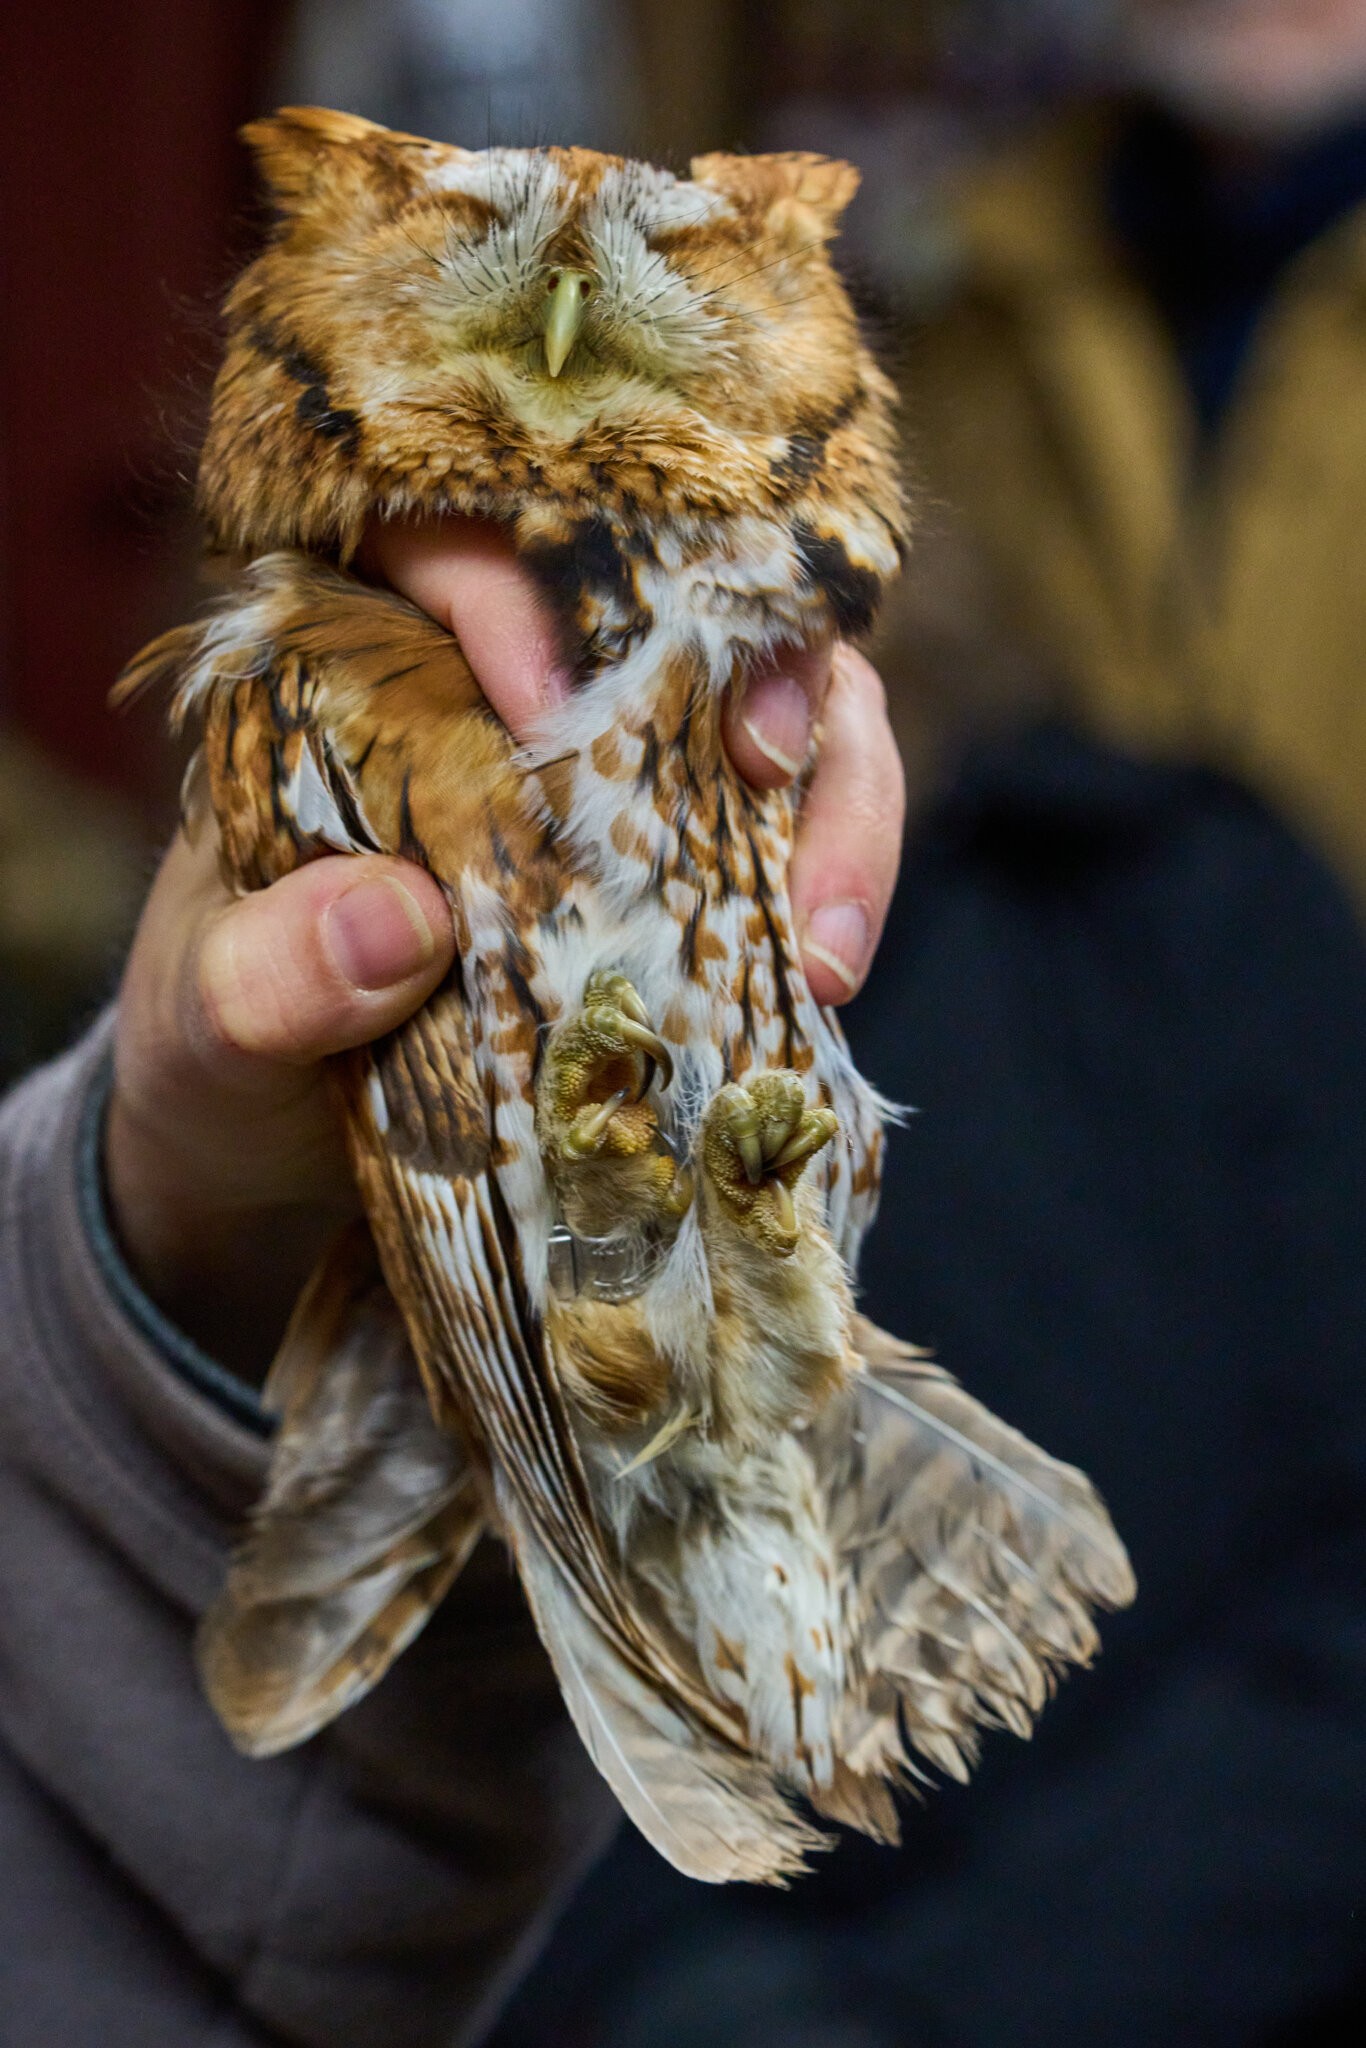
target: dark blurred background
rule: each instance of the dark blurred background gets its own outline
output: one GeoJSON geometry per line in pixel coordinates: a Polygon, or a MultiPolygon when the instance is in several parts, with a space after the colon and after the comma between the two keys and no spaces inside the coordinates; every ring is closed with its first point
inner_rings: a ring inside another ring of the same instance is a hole
{"type": "Polygon", "coordinates": [[[911,783],[911,839],[886,947],[850,1027],[865,1070],[922,1114],[893,1140],[882,1214],[862,1276],[870,1313],[936,1351],[996,1408],[1098,1477],[1135,1555],[1142,1593],[1027,1747],[997,1736],[977,1781],[909,1807],[901,1852],[844,1842],[805,1885],[772,1897],[691,1887],[625,1835],[568,1913],[501,2025],[498,2048],[1018,2048],[1038,2043],[1306,2048],[1366,2040],[1366,962],[1366,0],[498,0],[131,0],[67,5],[0,18],[4,279],[0,420],[0,1073],[51,1050],[107,991],[156,846],[174,819],[176,768],[154,706],[111,720],[104,695],[126,655],[197,601],[192,458],[215,352],[214,305],[256,231],[236,124],[281,99],[318,100],[462,143],[575,140],[684,163],[700,149],[810,147],[852,157],[866,173],[842,246],[867,329],[902,385],[918,540],[878,646],[911,783]]]}

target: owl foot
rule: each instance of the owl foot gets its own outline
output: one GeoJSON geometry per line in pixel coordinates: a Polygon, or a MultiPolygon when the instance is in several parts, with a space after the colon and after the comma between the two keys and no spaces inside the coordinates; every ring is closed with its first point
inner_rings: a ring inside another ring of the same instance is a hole
{"type": "Polygon", "coordinates": [[[648,1096],[657,1077],[665,1088],[673,1079],[673,1061],[635,989],[623,974],[594,973],[588,981],[581,1011],[557,1029],[548,1045],[537,1093],[537,1127],[542,1153],[571,1229],[593,1237],[683,1215],[691,1199],[691,1188],[661,1144],[657,1113],[648,1096]]]}
{"type": "Polygon", "coordinates": [[[839,1121],[831,1108],[809,1106],[801,1078],[788,1070],[763,1073],[746,1085],[730,1084],[719,1091],[707,1111],[702,1133],[702,1159],[713,1193],[735,1224],[760,1246],[783,1258],[789,1256],[797,1246],[800,1226],[792,1193],[809,1160],[835,1136],[839,1121]]]}

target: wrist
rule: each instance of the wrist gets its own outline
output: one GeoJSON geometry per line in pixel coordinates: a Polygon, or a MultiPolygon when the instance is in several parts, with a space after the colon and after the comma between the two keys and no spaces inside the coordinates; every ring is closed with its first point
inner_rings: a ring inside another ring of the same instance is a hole
{"type": "Polygon", "coordinates": [[[355,1199],[343,1178],[336,1202],[299,1199],[259,1200],[248,1191],[214,1183],[201,1145],[187,1158],[174,1138],[141,1122],[116,1087],[108,1106],[103,1139],[103,1168],[110,1226],[131,1273],[152,1302],[179,1330],[240,1378],[258,1386],[266,1374],[300,1290],[330,1237],[355,1210],[355,1199]]]}

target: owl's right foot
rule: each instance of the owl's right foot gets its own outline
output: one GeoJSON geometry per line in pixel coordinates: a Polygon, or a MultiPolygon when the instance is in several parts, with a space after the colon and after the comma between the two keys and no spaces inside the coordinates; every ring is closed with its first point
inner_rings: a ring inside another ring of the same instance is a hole
{"type": "Polygon", "coordinates": [[[632,984],[621,974],[594,973],[587,985],[582,1009],[553,1033],[546,1051],[537,1096],[537,1130],[543,1156],[571,1229],[591,1237],[683,1215],[691,1195],[671,1156],[661,1147],[657,1114],[649,1096],[656,1079],[666,1088],[672,1080],[673,1061],[632,984]]]}
{"type": "Polygon", "coordinates": [[[626,976],[595,973],[586,986],[583,1009],[553,1035],[547,1052],[539,1094],[543,1150],[562,1162],[633,1158],[651,1147],[658,1121],[647,1097],[657,1073],[666,1088],[672,1080],[672,1059],[651,1025],[644,1005],[626,976]]]}

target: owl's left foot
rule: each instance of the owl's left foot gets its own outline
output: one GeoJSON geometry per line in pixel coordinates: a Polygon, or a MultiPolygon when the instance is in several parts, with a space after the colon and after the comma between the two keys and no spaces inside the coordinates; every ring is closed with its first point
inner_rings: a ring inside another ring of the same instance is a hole
{"type": "Polygon", "coordinates": [[[796,1249],[800,1227],[792,1192],[811,1158],[835,1137],[839,1121],[831,1108],[809,1106],[803,1081],[794,1073],[782,1070],[760,1074],[747,1085],[730,1084],[719,1091],[708,1109],[702,1132],[702,1160],[712,1192],[730,1217],[755,1243],[781,1257],[787,1257],[796,1249]]]}

